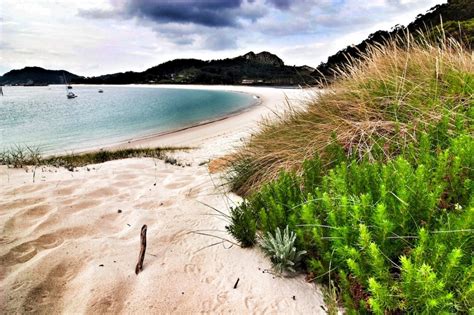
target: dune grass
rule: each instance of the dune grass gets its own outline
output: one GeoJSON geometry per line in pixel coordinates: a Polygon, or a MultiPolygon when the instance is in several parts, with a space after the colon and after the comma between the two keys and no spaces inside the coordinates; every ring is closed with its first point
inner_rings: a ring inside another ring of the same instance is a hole
{"type": "Polygon", "coordinates": [[[354,61],[347,69],[341,69],[342,79],[300,111],[290,111],[277,122],[266,121],[262,128],[236,155],[229,177],[234,190],[246,196],[244,202],[232,211],[240,215],[232,219],[233,229],[228,231],[237,241],[248,240],[262,244],[259,235],[275,234],[279,230],[287,228],[296,235],[294,251],[305,251],[299,270],[307,273],[307,279],[330,286],[325,295],[332,313],[342,304],[348,314],[429,314],[474,313],[474,96],[474,55],[456,42],[445,38],[438,39],[434,45],[426,41],[414,41],[410,35],[404,41],[396,39],[383,46],[372,47],[364,60],[354,61]]]}
{"type": "MultiPolygon", "coordinates": [[[[434,44],[424,40],[416,40],[409,34],[403,39],[397,38],[383,45],[371,47],[362,60],[354,60],[345,68],[339,70],[341,79],[330,86],[326,86],[326,91],[307,103],[305,110],[289,110],[276,122],[272,120],[264,121],[259,132],[254,135],[235,155],[235,160],[229,174],[229,180],[233,190],[242,195],[256,190],[265,182],[275,179],[281,170],[290,170],[301,171],[303,160],[319,155],[324,157],[332,144],[339,144],[343,149],[345,154],[375,160],[382,158],[388,159],[395,156],[411,144],[416,144],[418,140],[417,134],[428,129],[444,120],[450,132],[456,130],[458,121],[472,111],[473,98],[474,62],[470,51],[454,40],[446,39],[434,44]]],[[[330,165],[331,160],[325,159],[324,162],[330,165]]]]}
{"type": "Polygon", "coordinates": [[[171,159],[166,153],[193,149],[190,147],[169,147],[147,148],[135,148],[111,150],[102,150],[77,154],[73,153],[61,155],[42,157],[39,149],[28,147],[16,146],[8,150],[6,150],[0,153],[0,165],[6,165],[10,167],[19,168],[30,165],[36,166],[45,165],[57,167],[63,167],[71,170],[77,167],[93,164],[103,163],[108,161],[128,158],[145,157],[155,158],[164,160],[168,163],[173,164],[177,164],[176,159],[171,159]]]}

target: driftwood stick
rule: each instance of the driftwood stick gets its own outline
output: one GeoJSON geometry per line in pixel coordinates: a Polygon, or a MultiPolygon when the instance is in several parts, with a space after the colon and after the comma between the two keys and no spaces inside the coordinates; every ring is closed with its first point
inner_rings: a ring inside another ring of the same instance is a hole
{"type": "Polygon", "coordinates": [[[236,289],[238,285],[240,279],[239,277],[235,283],[233,288],[236,289]]]}
{"type": "Polygon", "coordinates": [[[140,253],[139,254],[138,262],[135,269],[135,272],[138,276],[138,274],[143,268],[143,263],[145,255],[146,247],[146,239],[147,225],[143,225],[141,229],[140,237],[141,241],[140,253]]]}

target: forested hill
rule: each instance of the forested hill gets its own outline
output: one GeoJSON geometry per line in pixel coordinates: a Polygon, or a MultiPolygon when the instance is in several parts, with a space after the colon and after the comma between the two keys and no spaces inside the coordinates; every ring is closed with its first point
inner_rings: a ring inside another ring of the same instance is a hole
{"type": "Polygon", "coordinates": [[[448,0],[446,4],[437,5],[428,10],[425,14],[418,15],[416,19],[406,27],[398,25],[394,26],[391,31],[378,31],[369,35],[369,37],[357,45],[352,46],[348,46],[328,58],[327,62],[320,64],[312,76],[318,80],[324,79],[330,81],[334,80],[337,76],[335,71],[338,67],[342,68],[347,64],[347,60],[353,58],[357,59],[366,52],[369,46],[375,44],[380,44],[388,39],[398,36],[403,36],[407,31],[414,34],[420,31],[426,32],[428,36],[439,34],[439,27],[442,23],[445,34],[460,40],[468,47],[472,47],[474,40],[474,0],[448,0]]]}
{"type": "Polygon", "coordinates": [[[18,70],[13,70],[0,77],[0,84],[24,85],[63,84],[65,76],[69,83],[101,84],[162,83],[189,84],[237,84],[260,85],[298,85],[313,81],[311,76],[315,69],[307,66],[286,66],[282,60],[277,56],[268,52],[255,53],[250,52],[241,56],[226,59],[206,61],[195,59],[177,59],[160,64],[141,72],[127,72],[110,74],[93,77],[82,77],[63,70],[49,70],[37,67],[28,67],[18,70]]]}
{"type": "Polygon", "coordinates": [[[25,68],[16,70],[12,70],[6,73],[2,76],[0,76],[0,85],[36,85],[59,84],[64,84],[65,80],[69,82],[80,77],[65,70],[50,70],[39,67],[25,67],[25,68]]]}
{"type": "Polygon", "coordinates": [[[286,66],[282,60],[277,56],[268,52],[262,52],[257,54],[250,52],[246,54],[235,58],[206,61],[195,59],[177,59],[163,63],[157,66],[148,69],[142,72],[130,72],[110,74],[101,76],[75,79],[74,83],[109,84],[148,83],[205,84],[238,84],[261,85],[292,85],[303,84],[313,80],[311,74],[315,69],[307,66],[295,67],[297,66],[286,66]]]}

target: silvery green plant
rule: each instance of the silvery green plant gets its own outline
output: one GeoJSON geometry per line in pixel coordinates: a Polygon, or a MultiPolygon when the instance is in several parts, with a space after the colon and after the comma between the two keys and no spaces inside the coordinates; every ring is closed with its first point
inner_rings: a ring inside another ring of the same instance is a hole
{"type": "Polygon", "coordinates": [[[283,233],[281,231],[277,226],[274,237],[269,231],[262,239],[261,246],[265,254],[271,258],[274,271],[280,274],[287,272],[295,272],[294,268],[301,258],[302,255],[306,254],[306,251],[298,251],[294,245],[296,238],[295,232],[290,232],[287,225],[283,233]]]}

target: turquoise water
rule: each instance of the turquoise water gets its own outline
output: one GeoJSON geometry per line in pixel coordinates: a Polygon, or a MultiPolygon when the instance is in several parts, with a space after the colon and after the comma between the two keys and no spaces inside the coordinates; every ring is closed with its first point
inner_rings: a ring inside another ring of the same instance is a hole
{"type": "Polygon", "coordinates": [[[67,99],[65,86],[27,87],[8,87],[3,87],[4,96],[0,96],[0,150],[5,150],[17,145],[35,147],[39,147],[42,153],[61,153],[105,145],[162,132],[174,130],[221,117],[246,108],[254,102],[253,96],[247,94],[221,91],[123,86],[74,86],[73,92],[79,96],[74,99],[67,99]],[[103,89],[105,93],[98,93],[98,89],[103,89]]]}

